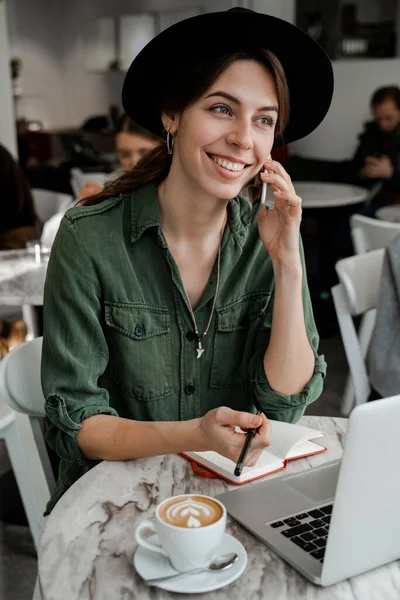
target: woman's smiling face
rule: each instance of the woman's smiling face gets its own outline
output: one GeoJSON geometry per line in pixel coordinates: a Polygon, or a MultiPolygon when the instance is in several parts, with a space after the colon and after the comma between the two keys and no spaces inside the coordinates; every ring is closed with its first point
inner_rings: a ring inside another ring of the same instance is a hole
{"type": "Polygon", "coordinates": [[[252,60],[236,60],[224,71],[202,97],[173,119],[165,122],[166,127],[175,137],[173,156],[173,170],[186,179],[190,186],[195,186],[205,194],[213,197],[227,200],[237,195],[244,186],[255,177],[270,154],[274,141],[274,134],[278,111],[278,102],[274,78],[265,67],[252,60]]]}

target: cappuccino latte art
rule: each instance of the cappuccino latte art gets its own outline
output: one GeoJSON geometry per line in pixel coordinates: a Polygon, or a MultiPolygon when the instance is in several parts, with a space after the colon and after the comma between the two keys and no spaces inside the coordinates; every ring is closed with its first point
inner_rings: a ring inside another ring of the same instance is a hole
{"type": "Polygon", "coordinates": [[[171,498],[162,504],[158,512],[160,519],[166,523],[175,526],[185,528],[198,528],[210,525],[216,522],[222,517],[223,513],[221,506],[210,498],[196,495],[180,496],[171,498]]]}

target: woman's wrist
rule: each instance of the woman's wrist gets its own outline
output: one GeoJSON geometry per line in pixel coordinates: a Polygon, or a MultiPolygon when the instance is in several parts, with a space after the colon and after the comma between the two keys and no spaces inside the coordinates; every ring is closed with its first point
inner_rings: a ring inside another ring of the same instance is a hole
{"type": "Polygon", "coordinates": [[[300,255],[298,252],[292,255],[289,255],[283,259],[277,260],[272,259],[272,264],[273,266],[275,283],[278,283],[280,279],[297,281],[296,280],[302,279],[303,273],[302,265],[300,255]]]}
{"type": "Polygon", "coordinates": [[[202,418],[197,418],[186,421],[177,423],[181,429],[182,436],[180,440],[180,444],[182,447],[181,451],[195,451],[199,452],[207,450],[202,427],[202,418]]]}

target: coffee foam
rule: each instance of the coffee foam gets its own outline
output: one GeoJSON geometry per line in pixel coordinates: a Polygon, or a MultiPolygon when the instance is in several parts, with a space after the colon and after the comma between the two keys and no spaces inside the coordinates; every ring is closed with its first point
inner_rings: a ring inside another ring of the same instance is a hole
{"type": "Polygon", "coordinates": [[[195,496],[180,498],[172,498],[164,504],[159,513],[160,518],[165,522],[172,525],[185,528],[197,528],[209,525],[219,520],[222,516],[223,512],[219,504],[211,499],[195,496]]]}

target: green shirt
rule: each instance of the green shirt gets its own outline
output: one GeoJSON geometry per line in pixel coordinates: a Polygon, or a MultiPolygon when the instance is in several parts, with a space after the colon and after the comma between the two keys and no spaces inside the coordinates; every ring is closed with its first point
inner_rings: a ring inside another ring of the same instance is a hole
{"type": "MultiPolygon", "coordinates": [[[[250,226],[253,208],[248,200],[239,196],[229,202],[227,223],[222,240],[220,282],[215,311],[208,334],[203,340],[204,354],[197,360],[193,324],[179,271],[160,228],[160,217],[155,183],[93,206],[75,207],[66,212],[54,243],[48,267],[44,297],[44,333],[42,363],[42,383],[46,400],[47,442],[61,458],[57,488],[48,506],[48,512],[71,484],[97,462],[85,459],[75,439],[83,420],[95,414],[102,413],[143,421],[177,421],[200,417],[213,408],[224,405],[236,410],[254,411],[259,407],[272,419],[294,422],[302,416],[306,406],[320,395],[326,370],[325,360],[316,354],[319,340],[314,321],[307,283],[303,276],[303,298],[306,329],[315,357],[314,375],[302,393],[287,397],[271,389],[265,376],[263,358],[269,342],[274,294],[274,281],[272,263],[255,226],[250,226]]],[[[203,332],[209,319],[216,286],[215,266],[209,282],[195,311],[199,332],[203,332]]]]}

